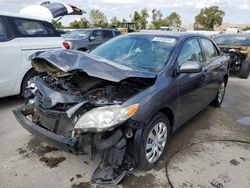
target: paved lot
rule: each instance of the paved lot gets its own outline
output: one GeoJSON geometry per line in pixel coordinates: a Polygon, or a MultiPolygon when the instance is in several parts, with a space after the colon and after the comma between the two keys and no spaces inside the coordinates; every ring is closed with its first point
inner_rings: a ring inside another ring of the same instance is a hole
{"type": "MultiPolygon", "coordinates": [[[[24,103],[16,97],[7,98],[0,99],[0,183],[0,187],[19,187],[17,188],[28,187],[91,187],[89,181],[94,170],[98,164],[98,159],[91,161],[88,155],[82,156],[76,156],[63,152],[59,151],[52,147],[40,142],[26,131],[17,123],[12,114],[11,110],[24,103]]],[[[241,140],[250,141],[250,79],[245,80],[235,77],[230,78],[223,107],[216,109],[210,106],[205,109],[194,118],[177,131],[173,136],[169,144],[167,154],[154,170],[147,172],[135,172],[125,179],[123,184],[118,187],[128,188],[153,187],[170,187],[166,175],[166,161],[180,148],[187,144],[204,140],[241,140]]],[[[169,163],[167,170],[171,182],[174,187],[250,187],[250,145],[244,143],[224,141],[214,141],[194,144],[184,148],[176,153],[169,163]]]]}

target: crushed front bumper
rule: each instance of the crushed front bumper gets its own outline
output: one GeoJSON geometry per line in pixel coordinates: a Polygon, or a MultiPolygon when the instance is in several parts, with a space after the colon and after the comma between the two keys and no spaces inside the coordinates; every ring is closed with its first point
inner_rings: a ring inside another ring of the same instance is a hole
{"type": "Polygon", "coordinates": [[[14,109],[13,112],[18,122],[28,131],[32,134],[40,138],[45,141],[50,143],[57,148],[59,148],[65,151],[75,154],[79,154],[80,148],[78,145],[78,141],[75,139],[66,137],[52,132],[38,125],[31,121],[25,116],[23,111],[21,110],[23,109],[14,109]]]}

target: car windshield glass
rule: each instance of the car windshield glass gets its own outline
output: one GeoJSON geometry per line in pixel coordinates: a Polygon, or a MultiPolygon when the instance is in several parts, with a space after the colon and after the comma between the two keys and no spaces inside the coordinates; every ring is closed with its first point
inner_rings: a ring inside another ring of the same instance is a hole
{"type": "Polygon", "coordinates": [[[167,36],[145,35],[128,35],[124,36],[120,36],[113,39],[96,48],[90,53],[98,56],[123,65],[131,67],[135,69],[143,69],[147,71],[151,71],[156,72],[160,71],[165,65],[169,59],[177,43],[176,38],[167,36]]]}
{"type": "Polygon", "coordinates": [[[219,45],[235,45],[250,46],[250,35],[245,35],[247,36],[241,35],[233,35],[231,36],[218,36],[213,38],[214,41],[219,45]]]}
{"type": "Polygon", "coordinates": [[[86,30],[79,30],[75,31],[72,31],[72,32],[68,34],[66,38],[75,39],[84,39],[87,35],[87,34],[91,32],[92,31],[86,30]]]}

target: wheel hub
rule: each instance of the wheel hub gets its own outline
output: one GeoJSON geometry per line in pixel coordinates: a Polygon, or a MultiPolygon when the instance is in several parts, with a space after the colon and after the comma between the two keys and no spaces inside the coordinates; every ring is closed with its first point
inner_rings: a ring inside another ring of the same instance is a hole
{"type": "Polygon", "coordinates": [[[150,163],[154,163],[159,159],[163,152],[166,144],[167,136],[167,127],[165,123],[163,122],[159,122],[153,127],[149,134],[147,139],[145,152],[147,161],[150,163]]]}

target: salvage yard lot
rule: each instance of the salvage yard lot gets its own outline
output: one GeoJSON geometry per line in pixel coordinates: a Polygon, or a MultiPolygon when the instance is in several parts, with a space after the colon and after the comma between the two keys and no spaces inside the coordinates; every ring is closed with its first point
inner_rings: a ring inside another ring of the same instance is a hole
{"type": "MultiPolygon", "coordinates": [[[[24,102],[17,97],[6,98],[0,99],[0,146],[1,150],[0,155],[0,187],[91,187],[89,182],[93,172],[98,165],[99,159],[90,160],[90,155],[76,156],[58,150],[36,139],[18,124],[13,115],[12,110],[24,102]]],[[[128,177],[123,182],[119,187],[170,187],[166,175],[166,160],[179,148],[187,144],[203,140],[235,140],[250,141],[250,78],[247,80],[241,79],[235,76],[231,76],[228,85],[224,102],[221,108],[216,109],[210,106],[201,112],[173,135],[169,144],[167,153],[160,162],[155,169],[148,172],[134,172],[128,177]]],[[[250,145],[245,143],[222,141],[215,142],[206,142],[193,145],[182,150],[175,155],[170,162],[168,166],[168,174],[173,187],[250,187],[250,145]]]]}

